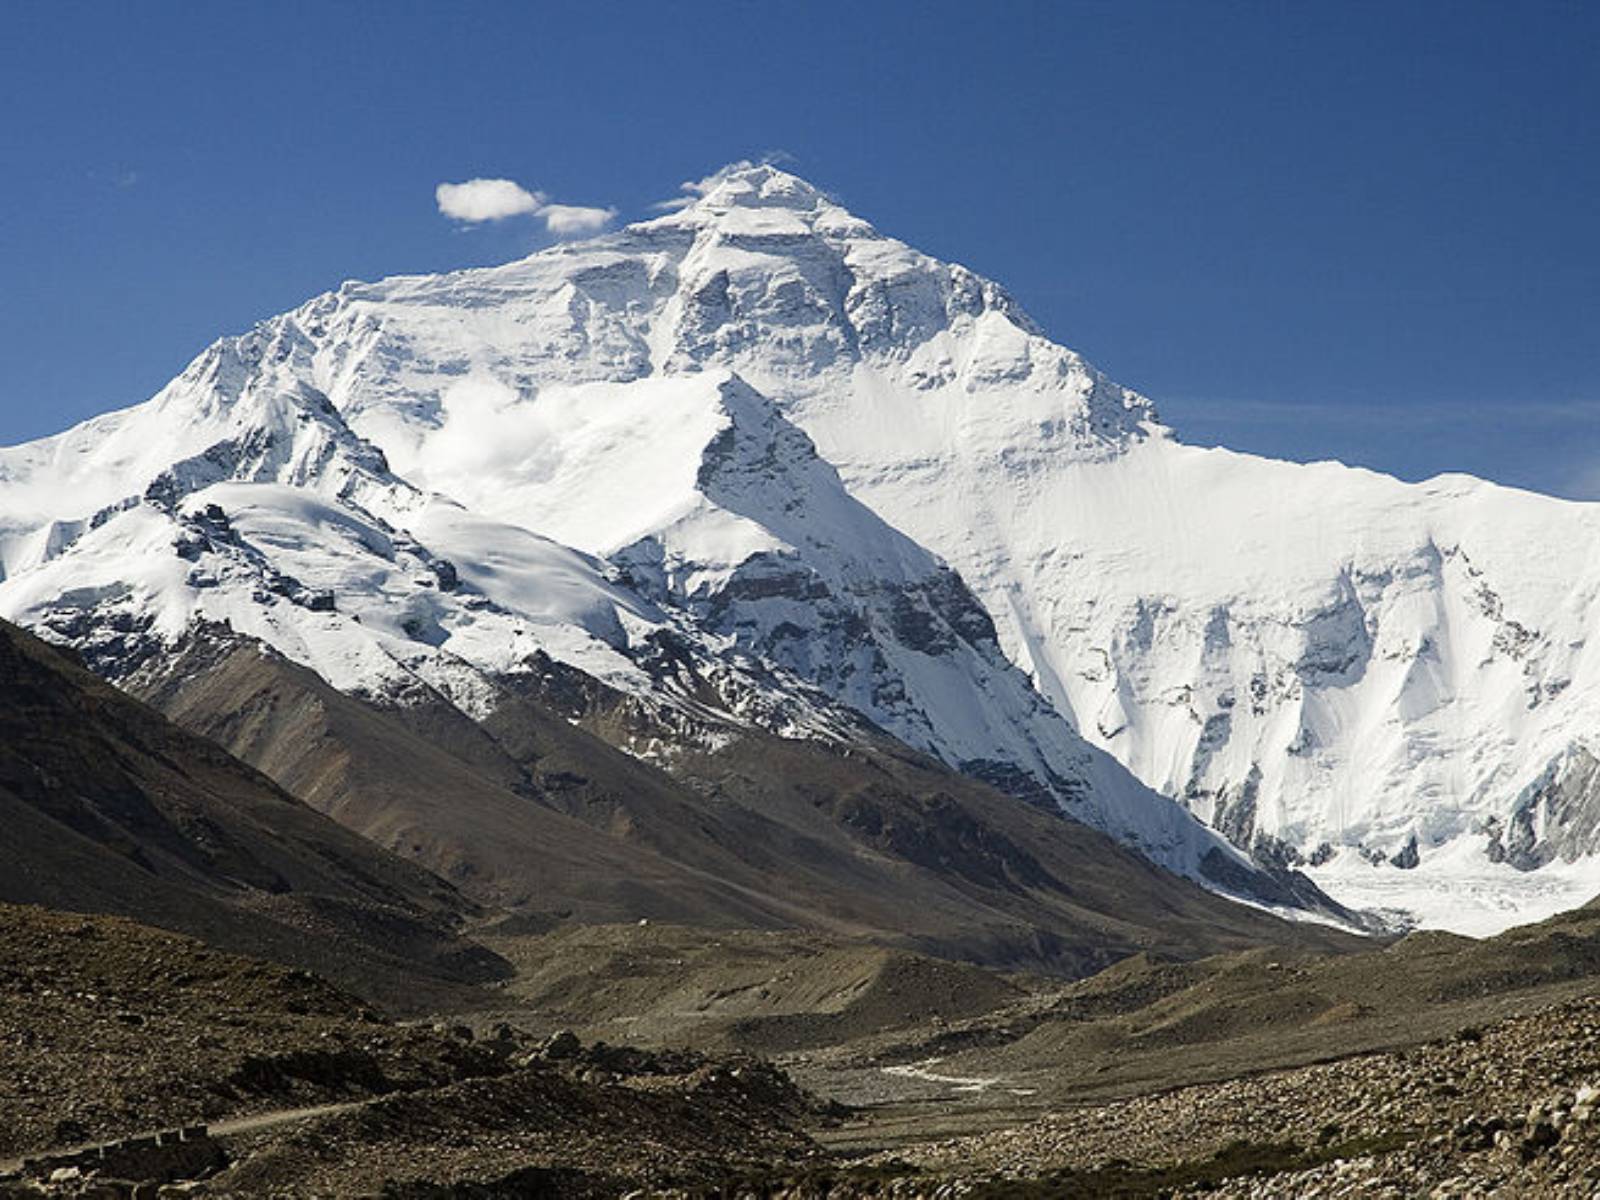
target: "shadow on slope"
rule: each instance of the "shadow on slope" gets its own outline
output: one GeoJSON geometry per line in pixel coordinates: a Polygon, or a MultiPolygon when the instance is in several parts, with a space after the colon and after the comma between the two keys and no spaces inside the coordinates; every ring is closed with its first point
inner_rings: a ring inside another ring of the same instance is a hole
{"type": "Polygon", "coordinates": [[[470,997],[472,986],[504,976],[506,964],[459,933],[478,908],[443,880],[372,845],[293,798],[259,772],[101,681],[35,637],[0,621],[0,826],[0,901],[121,915],[202,938],[222,948],[308,967],[369,996],[424,1006],[470,997]]]}

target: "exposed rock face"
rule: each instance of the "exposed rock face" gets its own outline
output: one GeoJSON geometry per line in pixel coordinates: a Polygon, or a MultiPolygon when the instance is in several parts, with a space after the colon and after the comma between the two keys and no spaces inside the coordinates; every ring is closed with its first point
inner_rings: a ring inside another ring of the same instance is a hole
{"type": "Polygon", "coordinates": [[[1600,850],[1600,760],[1584,746],[1574,746],[1549,764],[1544,773],[1527,786],[1505,824],[1496,819],[1487,826],[1490,837],[1489,854],[1493,860],[1507,862],[1521,870],[1534,870],[1558,859],[1570,862],[1600,850]]]}

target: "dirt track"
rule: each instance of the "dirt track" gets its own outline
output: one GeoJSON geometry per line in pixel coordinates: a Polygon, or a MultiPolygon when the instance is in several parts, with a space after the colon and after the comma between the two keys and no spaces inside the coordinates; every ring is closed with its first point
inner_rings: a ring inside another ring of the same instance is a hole
{"type": "MultiPolygon", "coordinates": [[[[207,1126],[209,1137],[220,1138],[254,1132],[302,1120],[318,1118],[361,1107],[373,1101],[360,1101],[282,1109],[224,1121],[207,1126]]],[[[50,1158],[73,1155],[93,1150],[102,1143],[92,1142],[37,1151],[27,1155],[29,1159],[50,1158]]],[[[25,1160],[21,1158],[0,1160],[0,1177],[19,1174],[25,1160]]],[[[147,1130],[119,1140],[124,1141],[177,1133],[176,1129],[147,1130]]]]}

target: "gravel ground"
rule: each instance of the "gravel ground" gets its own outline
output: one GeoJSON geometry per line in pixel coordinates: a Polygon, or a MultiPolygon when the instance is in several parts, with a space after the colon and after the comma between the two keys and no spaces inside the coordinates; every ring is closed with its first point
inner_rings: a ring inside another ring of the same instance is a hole
{"type": "Polygon", "coordinates": [[[1600,1187],[1600,999],[1584,999],[1408,1050],[1366,1056],[1095,1106],[1062,1110],[1015,1128],[901,1148],[868,1160],[879,1168],[904,1163],[935,1176],[964,1176],[980,1193],[996,1189],[996,1181],[1032,1181],[1013,1194],[1204,1194],[1224,1196],[1595,1196],[1600,1187]]]}

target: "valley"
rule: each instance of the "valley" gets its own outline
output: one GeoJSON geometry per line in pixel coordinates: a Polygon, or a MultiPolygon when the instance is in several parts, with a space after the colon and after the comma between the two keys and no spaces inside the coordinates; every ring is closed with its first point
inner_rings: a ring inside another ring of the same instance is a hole
{"type": "Polygon", "coordinates": [[[1294,464],[1186,445],[1145,399],[1049,338],[1000,285],[888,237],[807,182],[770,164],[734,163],[649,219],[496,266],[346,284],[208,347],[152,398],[0,453],[0,1197],[375,1196],[398,1200],[482,1197],[1586,1196],[1600,1184],[1600,590],[1600,508],[1450,476],[1413,484],[1333,463],[1294,464]]]}
{"type": "Polygon", "coordinates": [[[1600,1074],[1600,915],[1589,908],[1482,943],[1433,933],[1344,954],[1243,952],[1181,963],[1138,956],[1078,982],[997,971],[817,934],[627,923],[530,932],[505,919],[474,932],[514,970],[457,1010],[399,1022],[309,975],[219,953],[197,942],[117,920],[0,908],[5,951],[3,1057],[8,1087],[0,1195],[523,1195],[1066,1196],[1429,1194],[1586,1195],[1600,1177],[1600,1132],[1592,1124],[1600,1074]],[[68,1168],[48,1156],[72,1146],[204,1125],[205,1166],[113,1155],[68,1168]]]}

